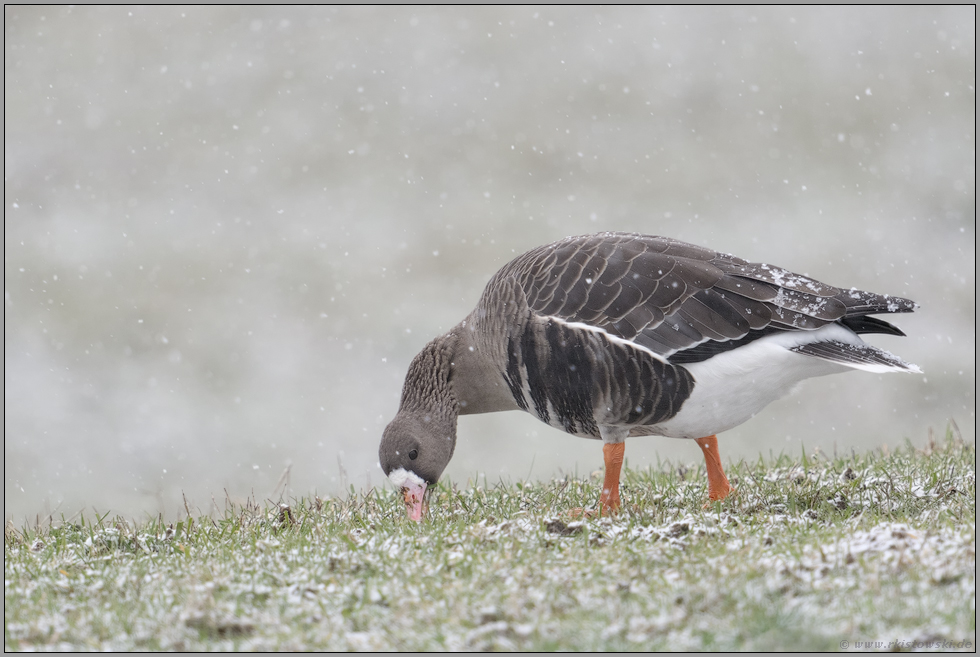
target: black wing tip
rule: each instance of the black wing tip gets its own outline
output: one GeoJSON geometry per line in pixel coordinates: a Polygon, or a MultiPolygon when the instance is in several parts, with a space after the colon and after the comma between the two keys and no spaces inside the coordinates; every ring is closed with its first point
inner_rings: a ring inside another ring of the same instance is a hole
{"type": "Polygon", "coordinates": [[[906,335],[902,330],[888,322],[875,317],[864,315],[859,316],[845,317],[837,321],[857,334],[884,334],[905,337],[906,335]]]}

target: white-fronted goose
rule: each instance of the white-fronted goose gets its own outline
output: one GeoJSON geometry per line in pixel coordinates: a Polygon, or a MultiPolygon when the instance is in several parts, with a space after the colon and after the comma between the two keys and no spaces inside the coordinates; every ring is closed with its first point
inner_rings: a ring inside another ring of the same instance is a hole
{"type": "Polygon", "coordinates": [[[381,468],[404,497],[410,518],[422,518],[426,488],[437,481],[454,453],[458,415],[524,409],[548,424],[574,435],[602,440],[606,471],[599,512],[609,513],[619,508],[619,477],[626,437],[648,435],[695,439],[703,452],[708,472],[710,500],[723,500],[732,490],[722,468],[715,434],[743,423],[803,379],[850,370],[920,372],[918,367],[862,341],[860,333],[905,334],[896,327],[869,314],[912,312],[918,305],[907,299],[830,286],[803,275],[668,238],[624,233],[606,233],[567,238],[525,253],[503,267],[490,280],[474,311],[456,327],[427,344],[409,366],[397,415],[384,431],[379,451],[381,468]]]}

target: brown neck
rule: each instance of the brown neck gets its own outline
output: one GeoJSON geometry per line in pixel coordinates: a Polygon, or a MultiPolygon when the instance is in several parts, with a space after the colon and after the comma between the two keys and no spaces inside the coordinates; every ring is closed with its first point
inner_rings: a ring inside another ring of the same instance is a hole
{"type": "Polygon", "coordinates": [[[407,411],[423,411],[436,414],[443,418],[454,421],[458,411],[458,402],[450,381],[453,373],[452,362],[455,339],[451,333],[431,340],[413,360],[408,370],[402,392],[401,409],[407,411]]]}

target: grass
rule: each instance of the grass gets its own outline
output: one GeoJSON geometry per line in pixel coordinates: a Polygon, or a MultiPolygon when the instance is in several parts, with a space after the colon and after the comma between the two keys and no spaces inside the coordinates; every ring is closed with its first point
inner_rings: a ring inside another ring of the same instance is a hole
{"type": "Polygon", "coordinates": [[[478,488],[441,485],[432,496],[430,517],[419,525],[408,521],[393,491],[337,499],[304,499],[285,504],[229,506],[222,517],[187,517],[172,525],[157,519],[138,523],[108,516],[17,529],[8,521],[5,533],[4,650],[417,650],[442,649],[601,650],[868,650],[863,641],[882,641],[876,649],[975,649],[975,449],[950,432],[941,444],[838,458],[805,455],[730,465],[729,474],[738,491],[734,497],[703,510],[707,484],[702,467],[625,470],[622,511],[617,517],[572,522],[563,510],[597,503],[598,478],[478,488]]]}

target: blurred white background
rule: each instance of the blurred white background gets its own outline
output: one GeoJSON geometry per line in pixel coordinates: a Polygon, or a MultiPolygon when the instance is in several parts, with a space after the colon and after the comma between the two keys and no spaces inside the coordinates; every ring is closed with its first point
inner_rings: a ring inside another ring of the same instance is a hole
{"type": "MultiPolygon", "coordinates": [[[[382,429],[395,413],[407,364],[423,344],[467,315],[493,272],[524,250],[569,235],[616,229],[666,235],[789,268],[835,285],[906,296],[923,306],[917,314],[890,317],[909,337],[871,336],[869,340],[923,367],[926,376],[855,373],[814,380],[719,440],[724,461],[820,448],[827,454],[926,442],[930,427],[941,436],[952,417],[969,440],[975,431],[975,8],[971,7],[759,8],[95,8],[5,7],[5,487],[5,516],[16,521],[95,510],[136,516],[183,513],[183,499],[204,512],[226,497],[270,499],[288,466],[288,495],[330,495],[383,483],[376,452],[382,429]]],[[[564,435],[523,413],[464,417],[449,477],[461,484],[587,473],[602,466],[600,444],[564,435]]],[[[628,442],[627,463],[642,468],[668,460],[702,467],[700,450],[690,442],[641,437],[628,442]]]]}

